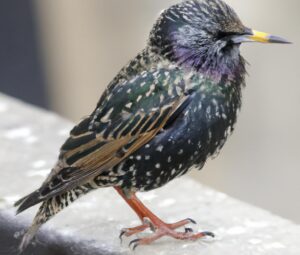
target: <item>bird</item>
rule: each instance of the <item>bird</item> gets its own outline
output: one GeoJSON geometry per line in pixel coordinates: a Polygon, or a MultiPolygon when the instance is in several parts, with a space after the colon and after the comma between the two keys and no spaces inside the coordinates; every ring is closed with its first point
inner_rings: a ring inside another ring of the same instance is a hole
{"type": "Polygon", "coordinates": [[[289,42],[283,38],[251,29],[245,26],[232,8],[222,0],[188,0],[172,5],[160,14],[151,31],[145,48],[123,67],[106,88],[92,113],[81,120],[70,132],[69,136],[60,149],[59,156],[49,175],[39,188],[15,203],[18,214],[35,205],[41,203],[33,222],[23,237],[19,248],[22,252],[29,244],[41,226],[77,199],[85,194],[102,187],[112,187],[134,211],[142,222],[139,226],[121,230],[120,238],[133,236],[150,228],[152,233],[142,238],[136,238],[129,243],[133,249],[141,245],[148,245],[165,236],[181,240],[196,240],[205,237],[214,237],[214,233],[207,231],[196,233],[185,225],[196,222],[189,218],[173,223],[166,223],[147,208],[137,196],[136,192],[145,192],[159,188],[195,168],[199,170],[203,168],[208,158],[217,156],[229,136],[233,132],[242,103],[242,91],[245,86],[246,60],[241,56],[240,49],[241,44],[247,42],[274,43],[288,44],[289,42]],[[178,231],[179,227],[185,227],[184,231],[178,231]]]}

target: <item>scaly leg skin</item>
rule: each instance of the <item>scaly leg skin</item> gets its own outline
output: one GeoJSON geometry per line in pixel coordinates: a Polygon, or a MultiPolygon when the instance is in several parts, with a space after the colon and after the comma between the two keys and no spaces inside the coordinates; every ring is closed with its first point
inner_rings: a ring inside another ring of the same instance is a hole
{"type": "Polygon", "coordinates": [[[133,250],[140,245],[146,245],[150,244],[155,241],[164,236],[169,236],[181,240],[196,240],[202,238],[206,236],[214,237],[215,235],[213,233],[209,232],[192,233],[192,229],[188,228],[185,228],[185,232],[176,232],[175,229],[186,225],[190,223],[197,223],[191,219],[183,220],[173,224],[168,224],[164,222],[155,215],[145,206],[142,203],[136,196],[133,192],[129,197],[125,195],[121,188],[115,187],[117,191],[123,198],[127,203],[136,213],[141,220],[143,224],[134,228],[129,228],[121,230],[120,238],[125,235],[127,237],[141,232],[149,228],[155,233],[148,237],[137,239],[132,240],[128,246],[132,246],[133,250]]]}
{"type": "MultiPolygon", "coordinates": [[[[125,236],[125,237],[129,237],[136,234],[140,233],[149,228],[154,232],[156,231],[156,228],[149,219],[145,218],[143,219],[144,223],[141,225],[136,227],[130,228],[126,228],[122,229],[119,237],[121,240],[122,242],[122,237],[125,236]]],[[[189,219],[182,220],[178,222],[171,224],[166,224],[166,226],[170,229],[174,230],[176,229],[184,226],[191,223],[195,224],[197,223],[193,220],[188,218],[189,219]]],[[[185,230],[186,234],[188,232],[193,232],[193,229],[189,228],[186,227],[185,230]]]]}
{"type": "Polygon", "coordinates": [[[145,223],[146,224],[143,224],[139,226],[131,228],[126,228],[122,229],[120,234],[119,237],[122,243],[122,241],[123,236],[129,237],[133,235],[137,234],[144,231],[145,230],[149,228],[151,228],[149,224],[145,223]]]}

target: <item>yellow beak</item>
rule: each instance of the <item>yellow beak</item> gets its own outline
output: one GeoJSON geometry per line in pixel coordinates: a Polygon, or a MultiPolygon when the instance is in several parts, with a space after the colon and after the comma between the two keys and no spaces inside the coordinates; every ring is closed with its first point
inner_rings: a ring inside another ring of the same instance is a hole
{"type": "Polygon", "coordinates": [[[232,41],[235,43],[251,42],[270,43],[275,43],[288,44],[292,43],[283,38],[269,34],[262,32],[246,28],[245,33],[240,35],[236,35],[232,37],[232,41]]]}
{"type": "Polygon", "coordinates": [[[289,44],[290,42],[283,38],[276,36],[272,35],[262,32],[254,30],[251,30],[252,35],[249,35],[249,38],[251,41],[265,43],[274,43],[289,44]]]}

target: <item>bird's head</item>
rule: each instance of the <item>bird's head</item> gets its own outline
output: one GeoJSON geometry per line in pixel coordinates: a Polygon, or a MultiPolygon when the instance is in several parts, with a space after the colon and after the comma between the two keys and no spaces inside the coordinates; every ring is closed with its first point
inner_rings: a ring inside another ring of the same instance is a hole
{"type": "Polygon", "coordinates": [[[224,74],[230,75],[236,72],[241,72],[245,71],[243,58],[240,56],[239,47],[241,43],[246,42],[279,43],[289,43],[281,38],[264,33],[255,31],[245,27],[233,9],[221,0],[189,0],[173,6],[163,12],[156,23],[151,33],[149,43],[153,50],[164,58],[183,66],[192,67],[199,71],[209,74],[218,76],[224,74]]]}

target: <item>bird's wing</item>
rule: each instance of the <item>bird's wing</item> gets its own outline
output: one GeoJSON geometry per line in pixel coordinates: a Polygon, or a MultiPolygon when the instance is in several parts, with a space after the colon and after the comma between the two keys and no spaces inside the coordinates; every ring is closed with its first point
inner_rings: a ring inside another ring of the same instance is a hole
{"type": "Polygon", "coordinates": [[[166,123],[169,125],[179,109],[187,100],[189,96],[184,93],[184,81],[180,72],[176,70],[170,71],[162,69],[149,72],[145,72],[131,80],[117,85],[109,92],[107,97],[100,102],[92,115],[86,118],[81,122],[70,132],[70,136],[62,147],[59,161],[62,166],[54,169],[40,190],[40,193],[44,196],[49,197],[65,191],[72,188],[97,176],[103,171],[107,170],[116,165],[149,141],[163,128],[166,123]]]}

